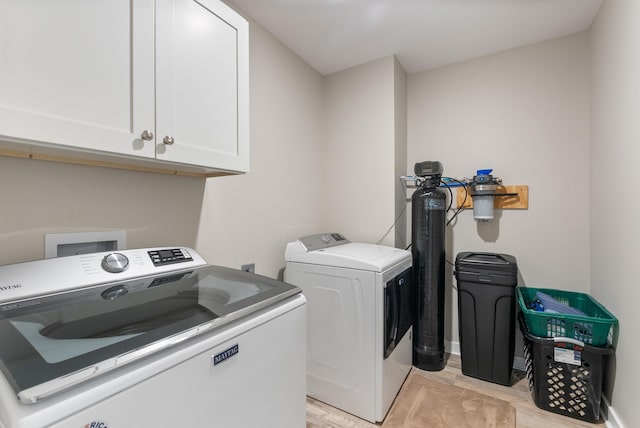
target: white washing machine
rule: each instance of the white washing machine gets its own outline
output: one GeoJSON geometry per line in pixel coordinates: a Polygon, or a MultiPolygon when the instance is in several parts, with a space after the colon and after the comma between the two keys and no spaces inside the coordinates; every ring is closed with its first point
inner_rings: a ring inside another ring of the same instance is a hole
{"type": "Polygon", "coordinates": [[[258,275],[208,264],[192,248],[164,247],[73,256],[0,266],[0,428],[69,427],[115,428],[120,427],[236,427],[301,428],[306,422],[305,367],[306,303],[298,287],[258,275]]]}
{"type": "Polygon", "coordinates": [[[412,330],[410,310],[410,289],[412,257],[410,251],[365,243],[352,243],[339,233],[328,233],[303,237],[287,245],[285,254],[286,266],[284,274],[285,281],[301,288],[308,302],[307,367],[307,395],[313,398],[372,422],[382,421],[406,378],[412,366],[412,330]]]}

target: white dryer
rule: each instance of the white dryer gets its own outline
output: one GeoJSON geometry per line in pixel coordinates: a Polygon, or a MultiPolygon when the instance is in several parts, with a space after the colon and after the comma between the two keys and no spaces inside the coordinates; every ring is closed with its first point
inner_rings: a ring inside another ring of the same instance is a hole
{"type": "Polygon", "coordinates": [[[382,421],[399,391],[412,366],[412,330],[410,308],[410,289],[412,257],[410,251],[365,243],[352,243],[339,233],[328,233],[303,237],[287,245],[285,254],[286,266],[284,274],[285,281],[301,288],[307,300],[308,314],[307,355],[307,395],[313,398],[372,422],[382,421]]]}

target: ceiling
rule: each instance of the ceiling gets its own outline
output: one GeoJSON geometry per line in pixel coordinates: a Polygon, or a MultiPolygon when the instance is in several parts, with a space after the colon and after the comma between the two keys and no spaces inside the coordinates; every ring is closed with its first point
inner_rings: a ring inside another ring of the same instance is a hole
{"type": "Polygon", "coordinates": [[[239,8],[322,74],[328,74],[390,55],[395,54],[407,73],[413,73],[501,51],[587,30],[598,12],[602,0],[232,0],[239,8]]]}

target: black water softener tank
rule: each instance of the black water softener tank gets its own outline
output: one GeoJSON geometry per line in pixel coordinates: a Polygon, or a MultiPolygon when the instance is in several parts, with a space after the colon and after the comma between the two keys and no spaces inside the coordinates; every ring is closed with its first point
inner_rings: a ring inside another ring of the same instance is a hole
{"type": "Polygon", "coordinates": [[[435,371],[444,369],[444,347],[445,239],[446,213],[446,193],[439,188],[442,172],[442,164],[436,161],[427,161],[415,164],[415,174],[420,177],[417,181],[419,186],[412,196],[412,229],[413,285],[412,301],[414,327],[413,346],[413,365],[424,370],[435,371]]]}

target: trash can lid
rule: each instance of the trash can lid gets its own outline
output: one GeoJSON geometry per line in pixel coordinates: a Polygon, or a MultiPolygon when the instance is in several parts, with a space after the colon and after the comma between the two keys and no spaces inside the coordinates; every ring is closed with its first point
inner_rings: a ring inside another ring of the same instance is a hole
{"type": "Polygon", "coordinates": [[[455,264],[457,270],[462,268],[485,271],[489,270],[498,273],[517,275],[517,265],[516,258],[512,255],[496,253],[482,252],[462,252],[457,255],[455,264]]]}

